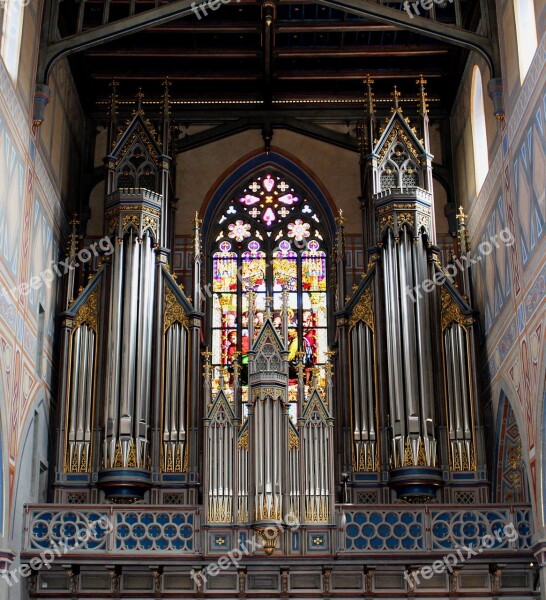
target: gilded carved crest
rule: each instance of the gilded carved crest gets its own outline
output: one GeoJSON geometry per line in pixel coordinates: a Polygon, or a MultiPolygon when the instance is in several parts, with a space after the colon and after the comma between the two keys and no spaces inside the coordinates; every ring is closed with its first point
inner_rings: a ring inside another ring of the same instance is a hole
{"type": "Polygon", "coordinates": [[[374,332],[374,318],[373,305],[371,291],[371,287],[368,287],[364,292],[352,312],[349,323],[352,328],[358,321],[364,322],[374,332]]]}
{"type": "Polygon", "coordinates": [[[167,285],[166,289],[165,298],[164,327],[164,333],[176,322],[180,323],[184,327],[188,328],[188,318],[183,307],[167,285]]]}

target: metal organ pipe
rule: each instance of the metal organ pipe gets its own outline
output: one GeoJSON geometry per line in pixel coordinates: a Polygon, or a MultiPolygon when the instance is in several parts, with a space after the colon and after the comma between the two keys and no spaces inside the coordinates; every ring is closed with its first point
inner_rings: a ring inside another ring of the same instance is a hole
{"type": "MultiPolygon", "coordinates": [[[[386,319],[386,335],[387,339],[389,400],[393,436],[394,466],[416,466],[422,457],[419,447],[423,446],[426,466],[436,466],[436,443],[434,437],[434,409],[433,405],[432,356],[430,337],[431,326],[427,308],[429,302],[427,297],[414,299],[405,291],[427,279],[428,267],[426,250],[421,236],[415,240],[404,222],[399,232],[399,240],[395,241],[393,231],[388,231],[383,252],[384,264],[384,284],[387,310],[386,319]],[[406,444],[410,441],[412,465],[406,465],[406,444]]],[[[368,374],[366,400],[371,409],[372,389],[369,385],[370,378],[368,374]]],[[[366,353],[370,358],[370,339],[366,337],[366,353]]],[[[369,420],[371,412],[360,407],[369,420]]],[[[367,370],[374,367],[366,360],[367,370]]],[[[363,358],[361,350],[359,355],[361,363],[363,358]]]]}
{"type": "Polygon", "coordinates": [[[68,470],[77,472],[89,470],[90,448],[92,426],[93,384],[95,361],[95,332],[84,321],[73,333],[70,358],[70,367],[72,375],[68,401],[68,426],[66,434],[67,448],[67,464],[68,470]]]}
{"type": "Polygon", "coordinates": [[[444,332],[444,347],[446,371],[446,387],[449,421],[449,432],[452,456],[454,460],[452,467],[456,470],[460,470],[472,468],[472,450],[473,436],[469,374],[467,366],[467,332],[460,324],[453,322],[444,332]]]}

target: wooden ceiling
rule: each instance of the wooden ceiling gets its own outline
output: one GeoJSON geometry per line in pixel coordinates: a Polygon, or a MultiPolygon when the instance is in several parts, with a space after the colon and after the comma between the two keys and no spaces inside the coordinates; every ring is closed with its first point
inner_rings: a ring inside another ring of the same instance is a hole
{"type": "MultiPolygon", "coordinates": [[[[105,101],[110,93],[109,83],[116,77],[121,105],[130,103],[140,87],[152,109],[162,92],[161,81],[170,78],[174,113],[217,114],[219,110],[254,111],[259,110],[298,111],[310,109],[321,112],[337,109],[353,112],[361,109],[364,90],[363,79],[369,73],[375,81],[376,99],[387,101],[395,84],[404,98],[416,97],[416,78],[422,73],[427,80],[432,111],[450,111],[468,50],[462,47],[398,25],[364,16],[350,9],[342,10],[332,2],[305,2],[290,0],[263,3],[255,0],[233,0],[197,17],[190,9],[182,16],[157,25],[153,22],[136,33],[129,33],[131,19],[169,4],[155,0],[65,0],[59,4],[55,41],[84,39],[86,34],[115,24],[119,26],[117,34],[89,48],[71,53],[69,59],[82,102],[87,114],[98,114],[106,109],[105,101]]],[[[480,18],[480,2],[473,0],[446,0],[443,7],[434,3],[434,10],[420,11],[430,24],[451,26],[455,32],[475,32],[480,18]]],[[[377,4],[394,11],[409,22],[417,21],[408,17],[402,1],[357,0],[363,5],[377,4]]]]}

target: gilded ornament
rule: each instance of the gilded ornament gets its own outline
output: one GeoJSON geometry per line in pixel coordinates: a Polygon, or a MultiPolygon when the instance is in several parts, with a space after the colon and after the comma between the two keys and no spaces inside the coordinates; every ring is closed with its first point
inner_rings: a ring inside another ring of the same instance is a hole
{"type": "Polygon", "coordinates": [[[85,322],[96,334],[98,329],[98,292],[96,288],[89,296],[77,312],[74,320],[73,329],[74,331],[85,322]]]}
{"type": "Polygon", "coordinates": [[[165,298],[164,327],[164,333],[175,323],[178,322],[182,326],[186,328],[188,327],[188,318],[183,307],[175,296],[171,289],[167,285],[166,289],[165,298]]]}
{"type": "Polygon", "coordinates": [[[406,440],[404,455],[404,466],[414,466],[414,460],[409,437],[406,440]]]}
{"type": "Polygon", "coordinates": [[[394,227],[394,219],[393,214],[382,217],[380,220],[379,228],[380,232],[381,233],[385,228],[389,228],[393,229],[394,227]]]}
{"type": "Polygon", "coordinates": [[[397,221],[400,227],[404,222],[407,222],[413,229],[415,223],[413,214],[407,212],[404,212],[400,213],[396,213],[397,217],[397,221]]]}
{"type": "Polygon", "coordinates": [[[374,333],[374,317],[371,287],[368,287],[361,296],[352,313],[349,322],[350,327],[354,326],[359,321],[363,321],[374,333]]]}
{"type": "Polygon", "coordinates": [[[127,467],[132,468],[136,468],[137,466],[136,452],[135,443],[133,439],[131,439],[129,447],[129,451],[127,461],[127,467]]]}
{"type": "Polygon", "coordinates": [[[442,287],[441,294],[442,331],[448,327],[454,322],[458,323],[461,327],[465,328],[473,323],[473,318],[463,314],[460,308],[446,289],[442,287]]]}
{"type": "Polygon", "coordinates": [[[154,218],[149,216],[144,216],[143,219],[143,231],[147,229],[150,229],[155,237],[157,238],[158,230],[158,224],[157,219],[154,218]]]}
{"type": "Polygon", "coordinates": [[[123,215],[122,226],[122,230],[124,231],[130,227],[133,226],[138,230],[140,226],[140,216],[136,214],[123,215]]]}
{"type": "Polygon", "coordinates": [[[119,440],[118,440],[115,452],[114,461],[114,467],[124,467],[123,462],[121,450],[121,445],[119,440]]]}
{"type": "Polygon", "coordinates": [[[249,447],[249,432],[248,428],[247,428],[238,439],[238,449],[243,449],[248,451],[249,447]]]}
{"type": "Polygon", "coordinates": [[[299,438],[295,432],[291,429],[289,431],[289,450],[291,450],[295,448],[298,449],[299,447],[299,438]]]}

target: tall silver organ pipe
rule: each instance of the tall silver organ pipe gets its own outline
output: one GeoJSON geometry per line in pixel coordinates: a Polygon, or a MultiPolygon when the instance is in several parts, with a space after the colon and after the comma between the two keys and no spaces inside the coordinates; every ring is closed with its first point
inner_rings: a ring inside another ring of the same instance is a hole
{"type": "Polygon", "coordinates": [[[332,484],[330,473],[331,458],[330,445],[331,429],[321,409],[320,400],[317,401],[318,394],[315,390],[309,402],[310,406],[305,412],[302,425],[304,475],[303,487],[305,495],[304,509],[305,513],[305,519],[307,523],[321,523],[328,522],[330,518],[330,492],[332,484]]]}
{"type": "Polygon", "coordinates": [[[187,328],[183,325],[177,322],[169,327],[165,335],[165,351],[164,404],[163,427],[163,471],[168,472],[182,472],[186,437],[186,424],[188,335],[187,328]]]}
{"type": "Polygon", "coordinates": [[[377,467],[377,449],[375,379],[375,366],[373,333],[370,327],[361,321],[357,321],[350,331],[351,349],[352,382],[353,425],[354,455],[355,470],[362,471],[375,471],[377,467]]]}
{"type": "Polygon", "coordinates": [[[205,420],[205,457],[208,467],[206,487],[207,520],[211,523],[231,523],[234,516],[235,464],[237,437],[237,424],[234,412],[224,393],[224,382],[223,375],[220,375],[220,390],[211,404],[205,420]]]}
{"type": "Polygon", "coordinates": [[[475,469],[475,451],[473,443],[473,425],[471,387],[469,368],[469,359],[468,334],[465,328],[458,323],[452,322],[443,332],[445,372],[446,376],[446,398],[448,410],[449,437],[451,464],[452,469],[458,471],[475,469]]]}
{"type": "Polygon", "coordinates": [[[65,472],[86,472],[91,469],[91,440],[93,425],[94,384],[96,355],[96,332],[86,323],[82,323],[73,332],[69,367],[71,371],[70,389],[68,398],[67,443],[65,462],[65,472]]]}
{"type": "Polygon", "coordinates": [[[392,230],[388,229],[383,250],[385,303],[386,309],[386,331],[388,362],[388,378],[390,413],[392,432],[392,467],[409,466],[436,466],[437,459],[434,420],[432,369],[432,349],[428,316],[428,299],[426,294],[408,294],[407,289],[411,290],[427,278],[427,256],[421,235],[416,239],[403,224],[396,239],[392,230]]]}
{"type": "Polygon", "coordinates": [[[280,465],[280,457],[282,450],[280,442],[285,437],[280,435],[282,424],[282,398],[274,398],[269,395],[265,395],[255,400],[254,420],[256,425],[254,456],[256,474],[255,481],[255,516],[256,520],[264,521],[281,518],[282,508],[282,491],[280,465]]]}
{"type": "Polygon", "coordinates": [[[106,361],[107,384],[106,407],[106,432],[104,446],[104,463],[106,468],[121,467],[146,468],[148,461],[148,434],[150,407],[152,334],[154,305],[155,257],[152,237],[147,229],[140,239],[132,227],[115,249],[112,265],[111,280],[110,320],[108,350],[106,361]]]}

